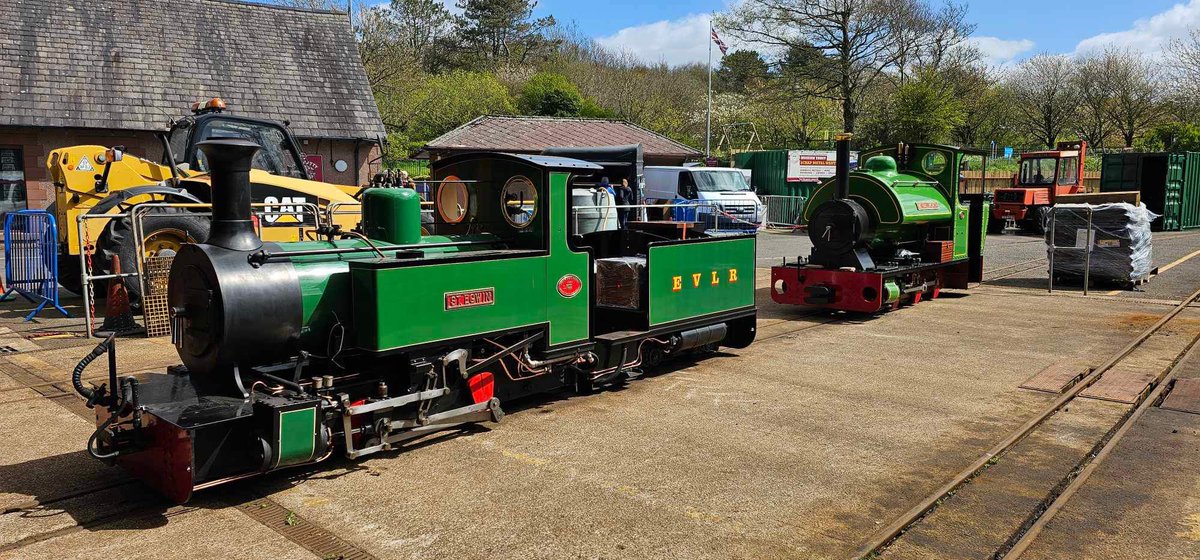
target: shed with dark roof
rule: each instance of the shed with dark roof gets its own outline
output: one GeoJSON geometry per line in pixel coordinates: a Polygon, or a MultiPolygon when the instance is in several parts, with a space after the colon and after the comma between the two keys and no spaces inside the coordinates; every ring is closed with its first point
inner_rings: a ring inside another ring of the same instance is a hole
{"type": "MultiPolygon", "coordinates": [[[[379,145],[386,134],[359,56],[351,23],[346,13],[292,8],[228,0],[16,0],[0,11],[0,179],[22,176],[31,208],[44,207],[51,195],[44,161],[49,151],[57,147],[82,144],[125,145],[130,153],[154,160],[161,159],[161,148],[153,134],[166,130],[169,119],[184,116],[193,102],[221,96],[234,114],[287,122],[325,181],[346,184],[364,183],[378,166],[379,145]]],[[[0,210],[25,206],[23,193],[5,192],[0,210]]]]}
{"type": "Polygon", "coordinates": [[[484,116],[473,120],[429,142],[418,156],[435,160],[454,154],[473,151],[499,151],[513,153],[536,154],[553,147],[608,147],[641,144],[646,165],[679,165],[686,161],[701,158],[701,152],[677,141],[626,121],[610,119],[597,119],[529,116],[484,116]]]}

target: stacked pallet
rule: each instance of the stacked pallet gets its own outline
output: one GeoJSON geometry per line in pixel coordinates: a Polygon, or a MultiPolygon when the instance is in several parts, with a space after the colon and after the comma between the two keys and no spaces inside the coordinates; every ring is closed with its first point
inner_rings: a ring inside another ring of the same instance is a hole
{"type": "Polygon", "coordinates": [[[1152,268],[1152,251],[1151,222],[1159,216],[1148,210],[1144,204],[1112,203],[1108,204],[1058,204],[1053,208],[1046,230],[1047,251],[1056,277],[1082,277],[1086,268],[1091,280],[1129,285],[1140,283],[1150,275],[1152,268]]]}

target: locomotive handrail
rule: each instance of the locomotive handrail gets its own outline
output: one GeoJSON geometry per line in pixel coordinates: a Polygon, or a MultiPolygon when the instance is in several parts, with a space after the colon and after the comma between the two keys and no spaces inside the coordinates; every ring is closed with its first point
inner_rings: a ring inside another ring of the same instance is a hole
{"type": "MultiPolygon", "coordinates": [[[[141,220],[152,208],[212,209],[210,203],[172,203],[148,202],[133,206],[130,210],[125,212],[99,214],[81,213],[76,216],[76,226],[78,238],[86,245],[90,245],[90,236],[86,234],[87,220],[108,220],[129,218],[133,222],[134,238],[138,240],[137,255],[144,254],[141,220]]],[[[118,274],[91,274],[91,267],[89,263],[89,252],[85,246],[79,253],[83,306],[86,324],[86,338],[92,338],[95,315],[93,305],[92,283],[98,281],[136,277],[140,283],[144,273],[144,264],[141,258],[135,259],[137,270],[118,274]]],[[[273,210],[261,210],[254,212],[259,216],[296,214],[295,208],[299,207],[311,211],[317,226],[321,225],[322,216],[318,206],[313,203],[298,203],[285,205],[276,203],[252,203],[252,207],[257,208],[291,206],[293,211],[273,210]]],[[[192,211],[190,215],[200,217],[211,217],[211,211],[205,212],[192,211]]],[[[147,293],[143,285],[143,294],[147,293]]]]}
{"type": "Polygon", "coordinates": [[[475,240],[468,241],[379,246],[371,247],[354,247],[304,250],[272,252],[261,250],[250,254],[247,261],[254,265],[261,265],[272,259],[302,256],[313,256],[343,254],[365,252],[387,251],[413,249],[456,247],[478,245],[495,245],[499,240],[475,240]]]}

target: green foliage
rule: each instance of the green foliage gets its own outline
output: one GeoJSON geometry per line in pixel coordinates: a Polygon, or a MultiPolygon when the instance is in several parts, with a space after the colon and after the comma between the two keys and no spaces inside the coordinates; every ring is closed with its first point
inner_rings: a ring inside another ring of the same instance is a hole
{"type": "Polygon", "coordinates": [[[1188,151],[1200,151],[1200,125],[1183,122],[1171,122],[1156,126],[1137,143],[1137,149],[1145,151],[1165,151],[1169,152],[1188,151]]]}
{"type": "Polygon", "coordinates": [[[738,50],[722,57],[720,66],[713,74],[713,89],[718,92],[733,92],[740,93],[745,92],[748,87],[753,87],[762,83],[768,76],[769,70],[768,65],[758,52],[749,50],[738,50]]]}
{"type": "Polygon", "coordinates": [[[411,81],[413,88],[379,101],[386,125],[391,128],[387,158],[391,160],[400,158],[435,138],[479,116],[493,114],[513,114],[516,108],[508,90],[493,73],[462,71],[456,71],[411,81]]]}
{"type": "Polygon", "coordinates": [[[538,2],[530,0],[458,0],[456,6],[463,11],[458,21],[459,35],[458,50],[466,55],[480,58],[479,63],[501,62],[522,64],[530,62],[553,49],[558,42],[545,33],[556,23],[552,15],[535,19],[532,13],[538,2]]]}
{"type": "Polygon", "coordinates": [[[908,81],[897,88],[894,99],[895,127],[897,138],[910,142],[948,142],[953,130],[962,123],[963,115],[962,106],[953,89],[938,75],[932,72],[921,72],[916,79],[908,81]]]}
{"type": "Polygon", "coordinates": [[[541,72],[531,77],[522,88],[518,101],[518,108],[524,114],[561,117],[570,117],[579,116],[582,112],[584,103],[583,97],[576,86],[565,75],[549,72],[541,72]]]}

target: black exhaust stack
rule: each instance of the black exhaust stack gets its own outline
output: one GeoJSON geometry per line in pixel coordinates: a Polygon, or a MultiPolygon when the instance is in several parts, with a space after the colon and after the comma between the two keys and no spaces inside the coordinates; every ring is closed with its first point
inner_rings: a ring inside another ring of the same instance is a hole
{"type": "Polygon", "coordinates": [[[850,168],[850,141],[852,137],[852,133],[841,133],[836,136],[836,165],[835,169],[836,184],[835,199],[840,200],[844,200],[849,198],[849,194],[850,180],[849,176],[850,168]]]}
{"type": "Polygon", "coordinates": [[[260,149],[259,145],[245,139],[220,139],[201,142],[197,145],[205,156],[210,170],[212,211],[212,225],[207,243],[236,251],[253,251],[262,247],[262,241],[256,233],[253,225],[249,174],[253,156],[260,149]]]}

